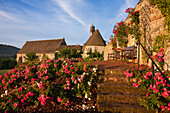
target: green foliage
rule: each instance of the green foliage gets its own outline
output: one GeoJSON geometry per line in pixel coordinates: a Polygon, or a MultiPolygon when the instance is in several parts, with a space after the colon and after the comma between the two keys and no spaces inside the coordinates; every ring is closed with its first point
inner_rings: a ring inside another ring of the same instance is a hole
{"type": "Polygon", "coordinates": [[[31,53],[26,53],[26,57],[24,57],[26,60],[31,61],[35,60],[35,59],[39,57],[35,55],[37,54],[33,52],[29,52],[31,53]]]}
{"type": "Polygon", "coordinates": [[[128,25],[128,33],[132,35],[133,39],[134,37],[136,41],[139,41],[141,39],[139,38],[141,34],[140,35],[139,24],[139,11],[134,11],[134,8],[131,12],[130,10],[129,13],[131,19],[131,23],[129,24],[128,25]]]}
{"type": "Polygon", "coordinates": [[[104,59],[103,55],[104,57],[104,52],[101,53],[103,54],[101,54],[95,50],[94,52],[90,51],[86,54],[89,56],[85,59],[88,60],[92,60],[90,59],[95,60],[103,60],[104,59]]]}
{"type": "Polygon", "coordinates": [[[70,59],[71,58],[82,58],[82,55],[80,54],[84,53],[80,50],[73,49],[67,48],[65,49],[64,49],[60,51],[55,53],[55,59],[58,59],[62,57],[70,59]]]}
{"type": "Polygon", "coordinates": [[[170,91],[170,85],[168,81],[170,80],[170,71],[166,70],[165,71],[163,67],[164,63],[164,50],[165,49],[161,48],[158,53],[154,56],[152,56],[152,59],[156,61],[159,65],[160,66],[158,67],[162,69],[162,74],[163,72],[165,76],[161,75],[161,74],[156,68],[154,71],[154,75],[152,72],[152,68],[147,66],[141,65],[141,67],[137,70],[128,70],[124,73],[126,74],[128,79],[136,79],[136,82],[134,83],[133,84],[134,87],[141,87],[145,89],[146,89],[147,92],[146,97],[140,100],[141,105],[143,105],[148,109],[158,109],[159,111],[162,110],[170,110],[170,94],[169,89],[170,91]],[[153,86],[152,83],[152,74],[153,76],[153,86]]]}
{"type": "Polygon", "coordinates": [[[125,47],[128,41],[127,37],[128,35],[127,31],[127,27],[125,23],[122,21],[120,23],[116,23],[118,24],[114,26],[113,32],[115,36],[115,37],[119,43],[119,46],[124,47],[125,47]]]}
{"type": "Polygon", "coordinates": [[[165,22],[168,27],[168,31],[170,32],[170,0],[149,0],[150,4],[153,5],[157,5],[160,10],[162,14],[165,18],[165,22]]]}
{"type": "Polygon", "coordinates": [[[17,63],[16,60],[11,58],[12,59],[0,59],[0,69],[10,69],[14,68],[17,63]]]}
{"type": "Polygon", "coordinates": [[[60,54],[61,53],[57,52],[55,54],[55,60],[59,59],[60,58],[60,54]]]}
{"type": "MultiPolygon", "coordinates": [[[[72,109],[77,109],[77,105],[81,107],[83,102],[86,103],[91,103],[90,100],[93,99],[94,92],[96,88],[97,76],[96,72],[97,68],[93,66],[84,65],[80,63],[75,63],[70,60],[48,60],[44,58],[42,61],[37,59],[29,62],[25,62],[6,73],[4,75],[0,75],[0,97],[1,95],[0,102],[0,112],[9,112],[13,113],[18,112],[54,112],[58,110],[64,111],[72,109]]],[[[88,109],[92,109],[90,106],[88,109]]]]}
{"type": "Polygon", "coordinates": [[[157,36],[155,39],[155,41],[153,45],[153,51],[158,53],[161,48],[164,48],[165,52],[166,52],[167,47],[169,47],[169,44],[168,44],[170,41],[170,37],[169,39],[168,35],[159,35],[161,36],[157,36]]]}
{"type": "MultiPolygon", "coordinates": [[[[155,70],[154,73],[155,73],[153,83],[154,83],[152,88],[152,72],[151,68],[143,65],[138,69],[140,70],[129,70],[125,72],[129,80],[134,79],[136,79],[136,82],[134,83],[133,84],[134,87],[140,87],[146,90],[145,94],[147,95],[140,99],[140,104],[144,106],[148,109],[153,109],[151,110],[158,109],[159,111],[162,110],[170,110],[169,107],[170,98],[169,93],[170,88],[169,85],[165,80],[159,71],[155,70]],[[153,94],[152,92],[153,90],[153,94]]],[[[170,77],[168,69],[167,71],[163,71],[164,75],[168,78],[170,77]]]]}

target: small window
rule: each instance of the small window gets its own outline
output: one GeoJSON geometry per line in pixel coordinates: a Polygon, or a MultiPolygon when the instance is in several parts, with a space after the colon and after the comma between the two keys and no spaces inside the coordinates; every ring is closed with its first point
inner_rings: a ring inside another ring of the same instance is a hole
{"type": "Polygon", "coordinates": [[[96,52],[98,48],[96,46],[95,48],[96,52]]]}
{"type": "Polygon", "coordinates": [[[86,52],[88,49],[89,48],[86,48],[86,52]]]}

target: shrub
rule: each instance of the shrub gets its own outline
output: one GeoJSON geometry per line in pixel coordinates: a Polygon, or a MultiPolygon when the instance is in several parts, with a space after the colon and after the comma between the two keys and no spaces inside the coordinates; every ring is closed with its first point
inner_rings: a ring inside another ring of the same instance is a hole
{"type": "Polygon", "coordinates": [[[60,51],[55,53],[55,59],[58,59],[62,57],[70,59],[71,58],[82,58],[82,55],[80,54],[84,53],[80,50],[73,49],[67,48],[65,49],[64,49],[60,51]]]}
{"type": "Polygon", "coordinates": [[[11,58],[12,59],[0,59],[0,69],[10,69],[14,68],[17,63],[16,60],[11,58]]]}
{"type": "Polygon", "coordinates": [[[28,52],[30,53],[26,53],[26,55],[25,59],[29,61],[35,60],[35,59],[39,57],[35,55],[37,54],[33,52],[28,52]]]}
{"type": "Polygon", "coordinates": [[[95,50],[94,52],[90,51],[87,53],[88,57],[87,56],[85,60],[103,60],[104,58],[104,52],[101,53],[103,54],[101,54],[95,50]]]}
{"type": "MultiPolygon", "coordinates": [[[[170,110],[170,85],[160,72],[156,70],[154,70],[155,76],[154,74],[153,81],[153,87],[152,84],[152,71],[151,67],[145,66],[142,65],[139,69],[140,70],[127,70],[125,73],[126,76],[127,74],[127,78],[131,79],[134,78],[138,81],[132,84],[134,85],[132,86],[137,87],[141,87],[147,90],[148,93],[147,93],[145,98],[140,100],[141,105],[143,105],[148,109],[158,109],[158,111],[170,110]]],[[[159,61],[160,67],[162,67],[164,63],[163,64],[164,58],[163,49],[160,49],[159,53],[155,55],[155,59],[158,63],[159,61]]],[[[166,70],[161,72],[167,77],[169,81],[170,79],[170,71],[166,70]]]]}
{"type": "MultiPolygon", "coordinates": [[[[17,67],[16,67],[11,71],[0,76],[0,96],[1,94],[0,103],[0,111],[18,112],[53,112],[59,110],[66,110],[77,109],[77,104],[84,102],[93,98],[93,91],[96,81],[96,75],[95,73],[96,69],[92,66],[85,66],[80,63],[76,64],[68,60],[48,60],[44,58],[42,61],[36,60],[31,61],[23,63],[17,67]]],[[[91,109],[91,107],[88,108],[91,109]]]]}

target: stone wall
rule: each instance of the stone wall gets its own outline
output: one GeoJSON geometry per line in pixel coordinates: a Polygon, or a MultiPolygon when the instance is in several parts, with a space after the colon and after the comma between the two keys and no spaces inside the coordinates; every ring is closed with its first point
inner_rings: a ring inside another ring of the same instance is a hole
{"type": "Polygon", "coordinates": [[[108,60],[108,55],[109,53],[113,53],[112,47],[112,43],[111,42],[107,44],[104,51],[104,60],[108,61],[106,60],[108,60]]]}
{"type": "MultiPolygon", "coordinates": [[[[148,50],[152,50],[152,49],[156,36],[161,35],[168,34],[165,29],[164,27],[165,25],[164,19],[165,19],[161,13],[161,11],[156,7],[158,6],[151,5],[149,2],[149,0],[140,0],[140,1],[135,8],[135,11],[139,11],[140,15],[139,17],[140,23],[139,22],[140,28],[140,30],[144,35],[140,37],[141,41],[142,44],[146,44],[145,48],[148,50]],[[146,39],[145,41],[144,37],[145,35],[146,39]],[[144,32],[145,31],[147,32],[144,32]]],[[[165,58],[165,60],[169,65],[170,63],[170,47],[168,47],[165,58]]],[[[128,42],[127,46],[130,46],[135,45],[135,40],[130,36],[128,36],[128,38],[129,42],[128,42]]],[[[151,63],[150,62],[146,62],[146,60],[143,60],[141,56],[140,63],[145,64],[146,64],[150,65],[151,63]]],[[[125,21],[125,23],[129,23],[130,21],[129,15],[125,21]]],[[[143,51],[141,51],[140,55],[143,55],[143,51]]]]}
{"type": "MultiPolygon", "coordinates": [[[[47,54],[40,53],[36,53],[36,57],[37,55],[39,59],[42,60],[44,56],[45,57],[46,56],[51,59],[55,59],[55,53],[45,53],[47,54]]],[[[26,58],[26,54],[17,54],[17,56],[16,61],[19,62],[19,60],[22,60],[22,62],[25,62],[26,61],[25,56],[26,58]],[[21,59],[20,58],[21,56],[21,59]]]]}
{"type": "Polygon", "coordinates": [[[101,54],[102,54],[103,50],[104,52],[105,46],[85,46],[83,50],[82,58],[83,56],[83,58],[87,57],[87,54],[85,54],[91,50],[93,53],[95,50],[101,54]]]}
{"type": "MultiPolygon", "coordinates": [[[[140,37],[141,41],[142,44],[146,44],[145,48],[148,50],[152,50],[152,49],[156,36],[161,35],[168,34],[164,27],[165,25],[164,19],[165,19],[161,13],[161,11],[156,7],[158,6],[151,5],[149,2],[149,0],[140,0],[140,2],[136,5],[135,10],[135,11],[139,11],[140,16],[139,17],[139,22],[140,20],[139,26],[140,24],[140,31],[144,34],[140,37]],[[146,41],[145,39],[144,37],[146,37],[146,41]],[[145,31],[147,32],[144,32],[145,31]]],[[[170,47],[168,47],[166,52],[165,55],[165,60],[170,66],[170,47]]],[[[144,60],[142,55],[144,54],[143,51],[140,51],[140,59],[140,64],[146,64],[150,65],[151,64],[150,61],[146,62],[146,60],[144,60]]],[[[136,45],[135,39],[130,36],[128,36],[128,42],[127,46],[131,46],[136,45]]],[[[110,46],[106,46],[105,52],[106,55],[110,52],[112,47],[110,46]]],[[[126,25],[127,24],[130,23],[131,19],[129,15],[125,20],[126,25]]],[[[107,58],[103,58],[106,59],[107,61],[107,58]]],[[[166,65],[165,68],[167,68],[166,65]]]]}

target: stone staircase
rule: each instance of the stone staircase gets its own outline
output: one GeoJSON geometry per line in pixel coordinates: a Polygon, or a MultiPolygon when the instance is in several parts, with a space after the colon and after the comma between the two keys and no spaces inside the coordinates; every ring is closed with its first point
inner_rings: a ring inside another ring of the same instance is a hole
{"type": "MultiPolygon", "coordinates": [[[[146,91],[140,88],[133,87],[132,82],[133,81],[129,81],[124,74],[124,72],[128,69],[133,67],[128,66],[124,66],[121,68],[115,68],[103,69],[103,74],[101,70],[101,72],[99,78],[100,82],[98,85],[97,103],[97,107],[99,112],[103,112],[120,113],[155,113],[155,111],[149,110],[148,110],[144,107],[140,106],[138,101],[146,94],[146,91]]],[[[134,66],[133,68],[135,68],[134,66]]]]}

